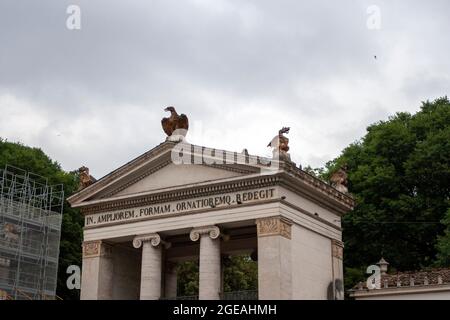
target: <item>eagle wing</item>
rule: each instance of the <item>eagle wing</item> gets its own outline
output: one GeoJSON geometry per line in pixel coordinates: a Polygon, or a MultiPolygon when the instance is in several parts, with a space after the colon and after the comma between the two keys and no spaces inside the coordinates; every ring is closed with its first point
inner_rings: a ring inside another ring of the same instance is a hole
{"type": "Polygon", "coordinates": [[[178,118],[176,129],[183,129],[188,130],[189,126],[189,124],[188,117],[184,114],[180,114],[178,118]]]}
{"type": "Polygon", "coordinates": [[[278,148],[279,144],[279,140],[280,140],[278,135],[274,137],[268,145],[267,147],[269,147],[278,148]]]}
{"type": "Polygon", "coordinates": [[[169,118],[163,118],[161,121],[162,127],[164,131],[167,135],[167,136],[171,136],[173,131],[172,124],[169,118]]]}

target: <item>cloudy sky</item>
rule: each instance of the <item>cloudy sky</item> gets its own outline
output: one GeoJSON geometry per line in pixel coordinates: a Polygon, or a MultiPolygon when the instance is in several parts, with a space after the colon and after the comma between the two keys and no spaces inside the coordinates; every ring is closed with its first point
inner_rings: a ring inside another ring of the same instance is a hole
{"type": "Polygon", "coordinates": [[[41,148],[68,171],[86,164],[97,179],[166,139],[160,124],[166,106],[173,105],[190,119],[189,142],[238,152],[246,147],[253,154],[270,155],[266,145],[282,126],[290,126],[291,156],[295,162],[316,167],[337,156],[344,147],[363,136],[368,125],[400,111],[417,112],[422,101],[450,94],[450,24],[448,17],[450,2],[446,0],[421,1],[403,0],[339,1],[209,0],[139,0],[117,1],[95,0],[1,0],[0,5],[0,137],[41,148]],[[81,10],[81,30],[71,30],[67,27],[68,5],[78,5],[81,10]]]}

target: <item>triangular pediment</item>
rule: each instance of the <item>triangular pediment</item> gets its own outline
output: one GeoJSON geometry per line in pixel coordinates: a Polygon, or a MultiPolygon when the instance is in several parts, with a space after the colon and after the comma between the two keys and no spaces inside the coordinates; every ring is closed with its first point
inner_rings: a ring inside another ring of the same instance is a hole
{"type": "Polygon", "coordinates": [[[234,190],[259,186],[271,186],[279,183],[290,190],[326,205],[330,203],[333,208],[339,205],[344,211],[354,206],[353,199],[324,182],[296,167],[294,163],[284,160],[280,161],[274,160],[268,165],[267,159],[249,155],[246,151],[240,153],[209,149],[204,147],[189,145],[183,154],[187,155],[187,159],[193,159],[189,164],[174,162],[173,151],[180,145],[171,141],[166,141],[119,168],[68,198],[68,202],[75,208],[102,210],[107,210],[114,207],[133,206],[150,201],[160,201],[169,197],[189,196],[226,190],[234,190]],[[212,158],[220,161],[211,162],[212,158]]]}
{"type": "Polygon", "coordinates": [[[235,177],[244,175],[243,173],[230,170],[221,169],[211,166],[188,164],[174,164],[172,163],[167,165],[155,172],[120,191],[115,194],[116,196],[120,196],[145,192],[162,189],[211,181],[215,181],[223,179],[235,177]]]}
{"type": "Polygon", "coordinates": [[[172,159],[171,154],[174,143],[166,142],[135,159],[104,177],[85,189],[70,197],[69,200],[72,206],[76,207],[84,202],[101,201],[129,195],[134,195],[149,192],[185,186],[187,187],[198,184],[212,182],[216,183],[220,181],[250,175],[259,172],[260,168],[256,165],[242,164],[228,164],[222,163],[204,164],[206,163],[196,164],[192,163],[186,164],[176,164],[172,159]]]}

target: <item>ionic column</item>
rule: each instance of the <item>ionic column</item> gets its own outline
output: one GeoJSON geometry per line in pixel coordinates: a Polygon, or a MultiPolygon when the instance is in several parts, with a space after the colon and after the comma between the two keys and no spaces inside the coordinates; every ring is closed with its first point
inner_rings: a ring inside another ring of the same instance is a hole
{"type": "Polygon", "coordinates": [[[160,244],[162,243],[160,236],[156,232],[151,234],[136,236],[133,241],[133,247],[138,248],[142,247],[141,277],[140,296],[140,300],[155,300],[160,299],[161,294],[162,262],[162,249],[160,244]]]}
{"type": "Polygon", "coordinates": [[[195,241],[200,240],[199,276],[199,300],[216,300],[220,299],[221,279],[221,265],[220,242],[219,236],[221,232],[217,226],[205,226],[207,227],[194,228],[190,233],[190,240],[195,241]]]}
{"type": "Polygon", "coordinates": [[[113,251],[112,246],[100,240],[96,241],[88,241],[83,243],[82,275],[81,284],[81,300],[109,300],[113,298],[113,255],[112,257],[113,251]]]}

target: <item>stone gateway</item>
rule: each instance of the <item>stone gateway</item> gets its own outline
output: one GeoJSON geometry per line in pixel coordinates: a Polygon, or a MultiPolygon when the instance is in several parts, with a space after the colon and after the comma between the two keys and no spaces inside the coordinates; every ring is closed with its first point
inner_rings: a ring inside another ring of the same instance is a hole
{"type": "MultiPolygon", "coordinates": [[[[354,201],[347,193],[301,170],[287,156],[264,159],[243,153],[244,162],[228,163],[172,163],[172,153],[179,142],[169,139],[161,144],[95,182],[89,184],[68,199],[72,207],[80,209],[85,218],[81,292],[81,299],[169,299],[177,297],[177,284],[176,263],[188,260],[199,260],[199,299],[223,299],[222,255],[249,253],[257,260],[258,278],[257,299],[343,299],[343,252],[341,216],[354,207],[354,201]],[[267,165],[277,169],[267,171],[267,165]]],[[[204,146],[191,146],[182,156],[193,159],[204,156],[204,146]]],[[[227,154],[222,150],[216,154],[227,154]]]]}

